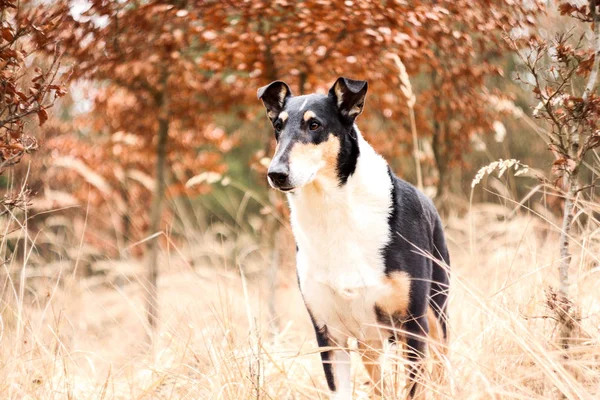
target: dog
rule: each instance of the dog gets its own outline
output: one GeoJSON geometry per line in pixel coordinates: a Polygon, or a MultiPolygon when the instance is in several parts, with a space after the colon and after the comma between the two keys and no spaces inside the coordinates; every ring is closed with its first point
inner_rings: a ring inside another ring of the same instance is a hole
{"type": "Polygon", "coordinates": [[[439,343],[442,353],[447,339],[447,308],[450,260],[440,217],[431,200],[413,186],[394,175],[387,163],[364,139],[354,121],[363,112],[368,82],[340,77],[326,94],[294,96],[286,83],[278,80],[258,89],[258,97],[263,103],[274,129],[277,146],[267,173],[269,186],[286,193],[291,211],[291,224],[296,243],[296,258],[298,283],[320,347],[328,347],[321,352],[324,374],[333,399],[352,399],[348,338],[356,338],[361,356],[377,395],[383,396],[382,370],[378,360],[386,340],[394,343],[401,340],[407,355],[407,390],[409,398],[423,397],[424,389],[418,382],[423,371],[427,343],[439,343]]]}

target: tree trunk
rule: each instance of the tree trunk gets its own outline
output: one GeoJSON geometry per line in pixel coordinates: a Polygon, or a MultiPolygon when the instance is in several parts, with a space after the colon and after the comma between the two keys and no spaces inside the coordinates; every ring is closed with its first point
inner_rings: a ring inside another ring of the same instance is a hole
{"type": "Polygon", "coordinates": [[[559,293],[564,296],[568,296],[568,290],[569,280],[568,271],[572,257],[569,248],[569,235],[574,216],[573,211],[575,202],[575,198],[578,189],[577,176],[576,172],[573,172],[568,179],[569,181],[569,191],[564,203],[563,212],[563,217],[560,240],[560,250],[561,262],[559,266],[559,274],[560,280],[559,293]]]}
{"type": "Polygon", "coordinates": [[[122,259],[127,252],[127,247],[129,240],[131,224],[130,215],[130,211],[129,194],[127,185],[129,173],[129,169],[126,164],[124,167],[124,174],[123,181],[119,187],[119,191],[125,207],[121,216],[121,227],[122,245],[121,257],[122,259]]]}
{"type": "Polygon", "coordinates": [[[432,149],[434,154],[436,167],[438,174],[437,192],[435,199],[435,204],[439,212],[442,216],[446,216],[448,213],[448,179],[447,166],[448,160],[446,142],[444,138],[444,127],[437,120],[434,124],[434,129],[432,143],[432,149]]]}
{"type": "Polygon", "coordinates": [[[282,231],[276,218],[272,217],[268,220],[268,225],[269,238],[268,243],[271,250],[271,257],[269,269],[267,273],[268,289],[268,294],[267,298],[271,333],[276,336],[280,331],[279,317],[277,311],[277,300],[278,272],[281,266],[281,257],[279,247],[281,244],[282,231]],[[269,226],[273,224],[274,226],[269,226]]]}
{"type": "Polygon", "coordinates": [[[573,212],[578,188],[577,169],[575,169],[568,178],[569,184],[569,191],[564,203],[563,216],[560,239],[560,251],[561,261],[559,267],[559,294],[561,298],[558,304],[557,313],[559,324],[559,341],[561,346],[564,350],[568,350],[574,326],[571,311],[569,296],[569,268],[572,257],[569,246],[570,231],[574,216],[573,212]]]}
{"type": "MultiPolygon", "coordinates": [[[[265,231],[264,240],[268,249],[271,251],[271,258],[269,267],[267,271],[267,279],[268,285],[267,298],[271,332],[275,335],[279,332],[279,321],[276,307],[277,273],[280,263],[279,242],[277,239],[280,235],[281,226],[275,215],[267,215],[267,220],[265,224],[265,231]]],[[[266,38],[266,46],[264,51],[264,55],[266,68],[266,77],[272,82],[278,78],[278,72],[274,57],[271,51],[271,44],[267,30],[266,24],[261,24],[261,34],[266,38]]],[[[280,194],[269,189],[268,199],[276,214],[276,207],[280,194]]],[[[306,81],[306,74],[303,70],[300,75],[299,80],[299,90],[301,95],[304,94],[306,81]]],[[[271,139],[267,137],[264,144],[265,154],[269,154],[271,139]]]]}
{"type": "Polygon", "coordinates": [[[411,130],[413,145],[413,154],[415,161],[416,172],[417,178],[417,186],[421,191],[424,189],[423,184],[420,156],[418,137],[416,126],[415,114],[413,106],[409,106],[410,122],[411,126],[411,130]]]}
{"type": "Polygon", "coordinates": [[[163,79],[162,91],[157,97],[157,103],[159,110],[159,117],[158,138],[156,152],[156,174],[155,185],[150,212],[149,239],[147,242],[147,262],[148,284],[147,311],[147,316],[149,324],[152,329],[156,328],[158,320],[158,297],[157,284],[158,272],[159,238],[158,231],[159,231],[166,187],[165,179],[169,124],[168,115],[168,106],[166,96],[166,75],[163,79]]]}
{"type": "MultiPolygon", "coordinates": [[[[568,184],[569,190],[564,203],[560,242],[560,250],[561,262],[559,266],[559,300],[557,310],[559,329],[559,340],[561,347],[565,350],[564,357],[569,359],[568,351],[581,318],[579,311],[569,298],[569,268],[572,257],[569,247],[569,236],[574,217],[574,212],[576,197],[579,191],[578,173],[586,152],[580,154],[580,146],[583,146],[583,131],[574,127],[569,134],[569,158],[577,164],[568,177],[568,184]]],[[[600,20],[597,9],[599,0],[589,0],[589,5],[592,18],[593,39],[592,40],[595,59],[582,97],[584,105],[584,111],[588,106],[589,96],[595,91],[600,65],[600,20]]]]}
{"type": "MultiPolygon", "coordinates": [[[[435,159],[435,163],[438,174],[437,192],[434,201],[438,211],[443,217],[447,215],[449,211],[448,206],[448,196],[449,188],[447,167],[449,159],[447,142],[445,132],[446,126],[434,118],[433,135],[431,144],[435,159]]],[[[437,71],[433,70],[431,74],[431,79],[432,85],[440,87],[441,83],[437,71]]],[[[442,107],[442,100],[439,96],[434,99],[435,103],[435,111],[439,111],[442,107]]],[[[440,51],[436,46],[434,53],[436,57],[440,57],[440,51]]]]}

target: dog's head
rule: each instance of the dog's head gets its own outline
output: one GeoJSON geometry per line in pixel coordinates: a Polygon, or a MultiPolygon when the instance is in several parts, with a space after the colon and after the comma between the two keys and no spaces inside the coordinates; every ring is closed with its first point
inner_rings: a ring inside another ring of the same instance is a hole
{"type": "Polygon", "coordinates": [[[268,181],[273,188],[286,192],[293,191],[320,179],[340,185],[345,183],[349,175],[353,174],[358,156],[357,132],[354,127],[354,121],[363,110],[368,85],[366,81],[359,81],[340,77],[330,89],[328,95],[315,94],[300,96],[293,96],[287,84],[281,81],[276,81],[258,90],[258,98],[262,100],[267,111],[267,115],[274,127],[277,147],[268,170],[268,181]]]}

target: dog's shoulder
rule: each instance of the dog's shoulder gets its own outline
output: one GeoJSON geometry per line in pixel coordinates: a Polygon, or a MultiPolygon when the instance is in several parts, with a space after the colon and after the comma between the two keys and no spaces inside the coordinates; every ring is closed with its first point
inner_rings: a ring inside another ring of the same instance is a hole
{"type": "Polygon", "coordinates": [[[431,199],[410,183],[398,177],[389,169],[389,174],[392,181],[392,204],[393,208],[392,213],[394,222],[399,223],[403,226],[408,227],[423,227],[422,225],[432,228],[439,217],[436,209],[431,199]]]}

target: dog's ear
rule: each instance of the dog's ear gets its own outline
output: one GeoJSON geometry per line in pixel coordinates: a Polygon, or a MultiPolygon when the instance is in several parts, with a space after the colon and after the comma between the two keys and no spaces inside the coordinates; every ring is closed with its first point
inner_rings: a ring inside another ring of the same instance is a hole
{"type": "Polygon", "coordinates": [[[343,77],[339,77],[329,91],[329,97],[334,99],[341,115],[351,122],[363,111],[368,85],[367,81],[354,80],[343,77]]]}
{"type": "Polygon", "coordinates": [[[281,81],[275,81],[265,86],[258,89],[257,94],[258,99],[261,99],[267,111],[267,115],[272,122],[279,114],[283,108],[287,99],[292,96],[291,90],[287,84],[281,81]]]}

